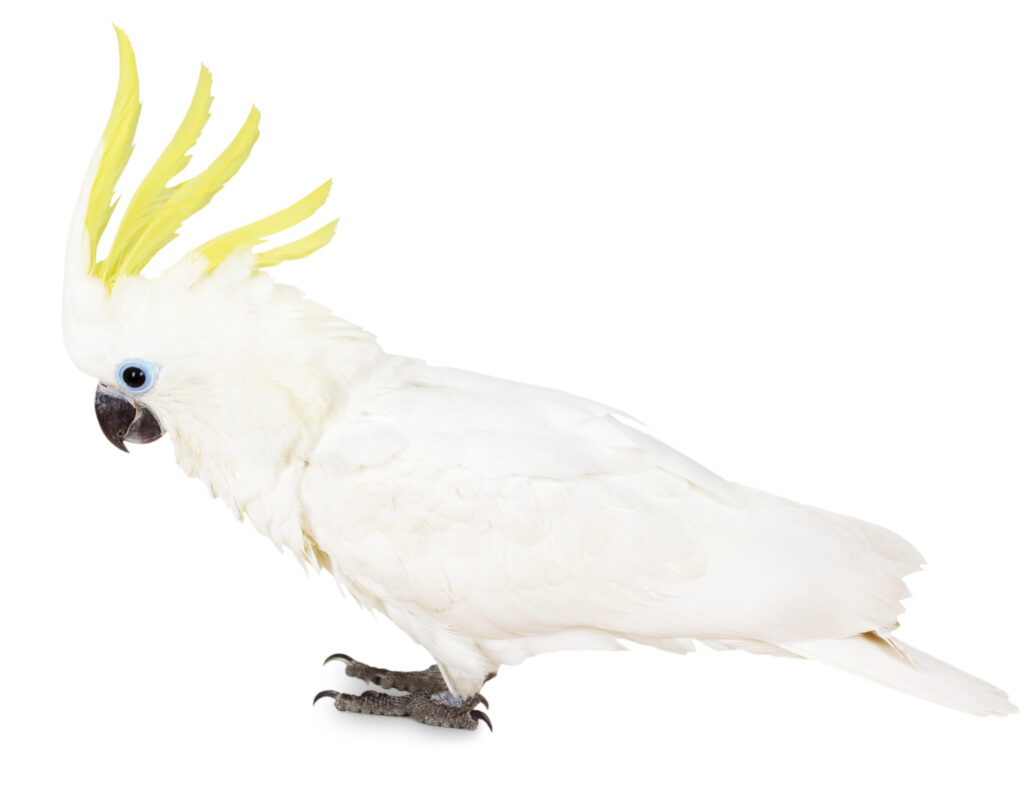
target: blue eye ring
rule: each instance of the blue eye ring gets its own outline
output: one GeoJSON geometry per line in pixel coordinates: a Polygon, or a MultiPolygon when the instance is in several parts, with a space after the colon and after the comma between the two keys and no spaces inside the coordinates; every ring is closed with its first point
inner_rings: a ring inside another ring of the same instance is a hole
{"type": "Polygon", "coordinates": [[[117,379],[120,386],[127,391],[134,394],[142,393],[148,390],[155,384],[160,369],[156,364],[139,359],[127,359],[118,365],[116,372],[117,379]]]}

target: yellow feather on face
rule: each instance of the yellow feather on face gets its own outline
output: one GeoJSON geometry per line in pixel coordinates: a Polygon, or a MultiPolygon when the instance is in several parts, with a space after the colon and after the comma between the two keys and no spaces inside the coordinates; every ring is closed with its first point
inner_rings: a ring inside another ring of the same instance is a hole
{"type": "MultiPolygon", "coordinates": [[[[105,259],[97,261],[97,246],[112,214],[114,189],[129,159],[141,107],[134,53],[124,32],[115,27],[119,43],[120,75],[114,105],[104,131],[98,167],[89,194],[84,223],[89,243],[89,274],[102,279],[109,291],[119,278],[139,274],[158,251],[175,238],[182,223],[205,206],[243,165],[258,137],[259,112],[254,106],[233,140],[208,167],[191,178],[171,186],[170,181],[186,168],[191,158],[189,154],[209,117],[212,100],[210,72],[202,65],[190,106],[175,134],[131,198],[105,259]]],[[[207,272],[213,272],[230,253],[240,248],[251,249],[269,236],[308,219],[324,202],[330,189],[329,181],[294,204],[274,214],[210,240],[196,251],[207,259],[207,272]]],[[[255,255],[256,267],[268,267],[286,260],[304,257],[328,243],[335,232],[336,220],[304,237],[255,255]]]]}

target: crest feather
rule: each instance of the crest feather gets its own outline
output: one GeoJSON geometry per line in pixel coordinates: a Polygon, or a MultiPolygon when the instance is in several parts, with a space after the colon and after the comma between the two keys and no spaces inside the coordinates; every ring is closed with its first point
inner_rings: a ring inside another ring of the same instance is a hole
{"type": "Polygon", "coordinates": [[[258,136],[259,111],[253,106],[247,118],[229,146],[204,170],[192,178],[168,190],[169,195],[162,205],[151,212],[131,242],[112,246],[111,255],[124,254],[123,263],[99,265],[96,273],[110,286],[121,276],[139,274],[155,253],[178,236],[178,229],[184,221],[206,206],[212,198],[238,170],[247,158],[258,136]]]}
{"type": "MultiPolygon", "coordinates": [[[[119,46],[120,72],[114,104],[102,137],[97,168],[89,191],[84,220],[90,250],[88,273],[103,280],[109,291],[119,278],[140,274],[154,255],[178,235],[178,229],[188,218],[205,207],[246,161],[259,135],[260,113],[254,106],[232,142],[202,172],[173,186],[169,183],[190,164],[190,151],[198,140],[210,115],[212,78],[208,69],[202,65],[190,105],[177,131],[132,196],[113,239],[107,258],[97,262],[97,245],[109,221],[114,205],[114,189],[130,157],[141,107],[135,56],[126,34],[115,26],[119,46]]],[[[294,204],[271,215],[212,239],[197,250],[207,261],[207,273],[215,270],[228,254],[239,248],[252,249],[268,236],[304,221],[323,205],[331,188],[328,181],[294,204]]],[[[337,220],[302,238],[273,249],[254,254],[258,268],[309,255],[331,240],[337,220]]]]}
{"type": "MultiPolygon", "coordinates": [[[[309,217],[324,204],[330,191],[332,181],[328,180],[308,195],[292,205],[273,214],[224,234],[206,243],[197,249],[208,261],[211,272],[231,253],[240,248],[252,248],[263,242],[266,237],[298,224],[309,217]]],[[[284,261],[305,257],[329,242],[334,233],[338,219],[302,238],[274,249],[255,254],[257,267],[269,267],[284,261]]]]}
{"type": "Polygon", "coordinates": [[[98,243],[108,223],[116,203],[113,199],[116,184],[121,176],[133,149],[133,140],[141,109],[137,71],[134,53],[125,32],[115,26],[119,52],[119,78],[113,106],[102,136],[100,159],[90,192],[85,213],[85,227],[88,237],[90,253],[90,267],[95,266],[98,243]]]}
{"type": "Polygon", "coordinates": [[[333,238],[339,220],[335,219],[322,227],[302,238],[271,249],[255,254],[257,266],[262,268],[276,265],[284,261],[297,259],[305,257],[326,245],[333,238]]]}
{"type": "Polygon", "coordinates": [[[137,274],[156,251],[171,239],[166,239],[158,246],[146,237],[154,219],[181,186],[167,187],[169,182],[187,166],[191,158],[188,152],[194,147],[210,114],[212,76],[203,64],[189,109],[173,138],[139,186],[126,209],[108,256],[96,269],[97,274],[106,281],[108,274],[111,280],[121,274],[137,274]]]}

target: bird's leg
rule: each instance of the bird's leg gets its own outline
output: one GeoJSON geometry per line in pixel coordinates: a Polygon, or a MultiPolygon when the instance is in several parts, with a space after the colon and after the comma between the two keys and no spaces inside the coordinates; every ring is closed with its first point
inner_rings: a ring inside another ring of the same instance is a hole
{"type": "Polygon", "coordinates": [[[449,691],[437,665],[433,665],[424,670],[411,672],[395,671],[368,666],[344,654],[333,654],[324,661],[341,660],[345,662],[347,675],[384,688],[408,692],[401,695],[394,695],[371,690],[364,691],[360,696],[330,690],[319,692],[313,703],[324,697],[332,697],[336,710],[390,716],[409,716],[424,724],[473,730],[481,720],[493,730],[489,717],[483,712],[474,709],[477,704],[489,705],[480,693],[464,699],[449,691]]]}

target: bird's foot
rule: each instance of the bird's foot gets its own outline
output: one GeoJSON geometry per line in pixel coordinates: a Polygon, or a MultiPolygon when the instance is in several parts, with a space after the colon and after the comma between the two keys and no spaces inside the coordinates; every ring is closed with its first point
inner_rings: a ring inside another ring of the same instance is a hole
{"type": "Polygon", "coordinates": [[[441,727],[475,730],[481,720],[493,731],[490,720],[484,712],[474,709],[483,699],[478,695],[468,698],[460,698],[448,691],[429,693],[422,692],[394,695],[372,690],[365,691],[359,696],[326,689],[315,696],[314,703],[325,697],[333,699],[335,708],[340,711],[390,716],[408,716],[423,724],[441,727]]]}
{"type": "Polygon", "coordinates": [[[314,699],[314,704],[321,698],[330,697],[339,711],[395,716],[409,716],[422,723],[435,726],[474,730],[481,720],[493,731],[489,716],[474,708],[479,704],[489,707],[487,700],[479,694],[467,698],[459,697],[450,691],[436,664],[418,672],[395,671],[372,667],[341,653],[329,656],[323,663],[339,660],[346,663],[345,674],[382,688],[408,692],[399,696],[368,690],[357,696],[330,690],[320,692],[314,699]]]}

